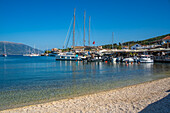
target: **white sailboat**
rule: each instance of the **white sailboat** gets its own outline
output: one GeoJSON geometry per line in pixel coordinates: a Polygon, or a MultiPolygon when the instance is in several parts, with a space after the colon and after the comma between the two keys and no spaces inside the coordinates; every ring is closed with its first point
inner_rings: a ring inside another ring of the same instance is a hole
{"type": "Polygon", "coordinates": [[[40,56],[40,54],[35,53],[35,44],[34,46],[34,51],[32,52],[30,52],[30,47],[29,50],[29,54],[25,54],[22,56],[30,56],[31,57],[36,56],[40,56]]]}
{"type": "MultiPolygon", "coordinates": [[[[65,53],[61,53],[57,55],[56,56],[56,60],[64,60],[77,61],[82,60],[81,56],[76,55],[75,53],[67,52],[65,53]]],[[[74,8],[74,13],[73,20],[74,18],[73,25],[73,43],[72,47],[74,48],[75,44],[75,10],[74,8]]],[[[70,27],[69,28],[70,30],[70,27]]]]}
{"type": "MultiPolygon", "coordinates": [[[[75,53],[70,52],[62,53],[56,55],[56,60],[66,60],[75,61],[79,61],[87,58],[83,56],[79,54],[80,55],[76,54],[76,50],[75,53]]],[[[73,42],[72,47],[74,50],[75,44],[75,10],[77,9],[74,9],[74,12],[73,21],[74,19],[73,24],[73,42]]],[[[83,41],[85,47],[85,16],[86,12],[84,12],[84,34],[83,41]]],[[[89,43],[88,41],[90,47],[90,16],[89,18],[89,43]]],[[[72,19],[71,22],[69,29],[67,33],[66,39],[67,39],[68,34],[70,30],[72,23],[72,19]]],[[[66,41],[65,39],[64,46],[65,45],[65,43],[66,41]]],[[[64,47],[63,45],[63,49],[64,47]]],[[[98,58],[97,56],[96,58],[98,58]]]]}
{"type": "Polygon", "coordinates": [[[6,57],[7,57],[6,49],[5,42],[4,45],[4,52],[3,56],[6,57]]]}
{"type": "Polygon", "coordinates": [[[30,54],[30,57],[37,56],[41,56],[35,52],[35,44],[34,46],[34,52],[30,54]]]}

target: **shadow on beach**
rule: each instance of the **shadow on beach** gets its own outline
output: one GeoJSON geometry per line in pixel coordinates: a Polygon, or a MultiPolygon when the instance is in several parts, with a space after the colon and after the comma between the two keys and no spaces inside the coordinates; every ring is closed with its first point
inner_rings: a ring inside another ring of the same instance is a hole
{"type": "MultiPolygon", "coordinates": [[[[162,99],[147,106],[146,108],[139,112],[140,113],[170,113],[170,94],[167,95],[167,96],[162,99]]],[[[170,90],[169,90],[165,92],[170,92],[170,90]]]]}

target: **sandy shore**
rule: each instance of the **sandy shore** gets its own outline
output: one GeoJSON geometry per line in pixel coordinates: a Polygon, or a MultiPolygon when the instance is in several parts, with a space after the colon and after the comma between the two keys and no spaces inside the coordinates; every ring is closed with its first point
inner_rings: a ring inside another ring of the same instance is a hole
{"type": "Polygon", "coordinates": [[[170,110],[170,77],[154,81],[136,85],[126,87],[100,93],[77,97],[71,99],[67,99],[41,104],[34,105],[18,108],[1,111],[1,113],[26,113],[24,112],[31,113],[36,113],[40,112],[45,113],[45,112],[52,113],[56,112],[59,113],[64,112],[62,113],[79,112],[88,112],[92,113],[97,112],[97,113],[108,112],[120,113],[125,112],[130,112],[134,113],[135,112],[139,112],[143,113],[148,112],[168,113],[170,110]]]}

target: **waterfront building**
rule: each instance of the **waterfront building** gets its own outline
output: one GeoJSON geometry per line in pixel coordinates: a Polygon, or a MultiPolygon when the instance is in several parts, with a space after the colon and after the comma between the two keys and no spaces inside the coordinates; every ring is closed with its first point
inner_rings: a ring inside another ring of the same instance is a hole
{"type": "Polygon", "coordinates": [[[141,46],[140,44],[136,44],[132,46],[131,49],[132,50],[137,50],[138,47],[142,47],[141,46]]]}
{"type": "Polygon", "coordinates": [[[85,47],[83,46],[74,46],[73,48],[72,46],[72,51],[77,52],[75,53],[79,52],[83,52],[85,47]]]}
{"type": "Polygon", "coordinates": [[[162,39],[162,46],[166,48],[169,48],[170,38],[170,36],[166,36],[166,37],[162,39]]]}

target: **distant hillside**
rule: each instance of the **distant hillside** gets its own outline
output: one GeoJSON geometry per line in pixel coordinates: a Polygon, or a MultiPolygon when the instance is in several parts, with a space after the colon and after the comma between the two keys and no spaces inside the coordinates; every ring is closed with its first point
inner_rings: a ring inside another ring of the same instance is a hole
{"type": "MultiPolygon", "coordinates": [[[[129,46],[130,47],[136,44],[145,45],[156,44],[157,42],[156,41],[161,39],[167,36],[170,36],[170,34],[165,34],[167,35],[158,36],[153,38],[145,39],[147,40],[135,41],[130,41],[123,43],[123,46],[129,46]]],[[[117,44],[114,44],[114,48],[122,49],[121,48],[122,44],[120,42],[117,46],[117,44]]],[[[109,45],[102,45],[103,48],[106,48],[111,49],[112,48],[112,44],[107,44],[109,45]]]]}
{"type": "MultiPolygon", "coordinates": [[[[22,55],[27,53],[28,54],[30,48],[30,52],[33,52],[34,50],[34,48],[31,47],[27,45],[20,43],[8,42],[4,41],[0,41],[0,55],[4,54],[4,43],[5,45],[7,54],[10,55],[22,55]]],[[[35,52],[38,53],[39,52],[40,53],[43,51],[36,49],[35,50],[35,52]]]]}

